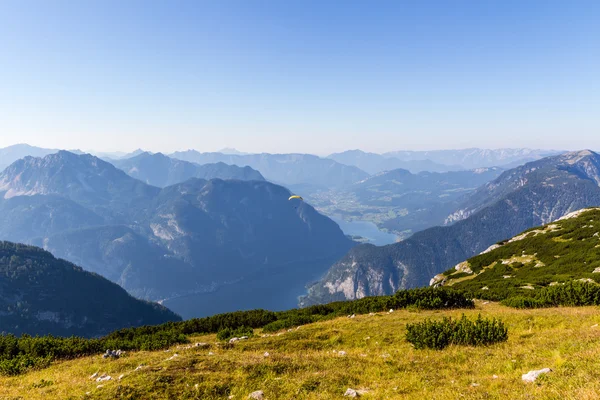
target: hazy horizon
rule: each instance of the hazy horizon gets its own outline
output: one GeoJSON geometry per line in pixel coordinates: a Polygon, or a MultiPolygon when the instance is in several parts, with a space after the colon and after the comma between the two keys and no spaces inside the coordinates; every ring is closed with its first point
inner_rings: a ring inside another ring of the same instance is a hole
{"type": "Polygon", "coordinates": [[[441,148],[408,149],[406,148],[392,149],[381,152],[372,152],[358,148],[351,148],[329,153],[307,152],[300,152],[296,151],[288,152],[270,152],[264,151],[250,152],[243,149],[232,147],[225,147],[212,150],[205,150],[194,148],[182,148],[172,151],[166,151],[159,149],[150,149],[143,146],[135,148],[125,149],[110,149],[106,150],[90,149],[86,149],[71,147],[62,147],[58,146],[50,147],[39,146],[31,143],[18,142],[4,146],[0,145],[0,149],[23,145],[41,148],[71,151],[79,151],[92,154],[120,154],[125,155],[140,151],[155,153],[161,153],[168,155],[177,152],[194,151],[210,153],[229,152],[238,152],[241,154],[259,154],[263,153],[268,154],[310,154],[325,157],[335,153],[342,153],[348,151],[362,151],[366,153],[383,154],[393,152],[398,152],[405,151],[410,152],[445,151],[482,150],[491,150],[491,151],[524,149],[535,151],[546,151],[550,152],[561,151],[578,151],[589,150],[597,152],[595,148],[579,148],[565,149],[537,147],[508,147],[486,148],[481,147],[441,148]]]}
{"type": "Polygon", "coordinates": [[[167,153],[192,148],[204,152],[229,147],[248,152],[329,154],[355,148],[378,153],[394,150],[428,150],[470,148],[533,148],[573,150],[600,147],[600,91],[599,72],[600,3],[594,1],[468,2],[452,3],[429,1],[410,4],[388,0],[376,3],[307,1],[302,3],[251,1],[193,2],[166,3],[136,0],[128,2],[8,1],[0,3],[0,50],[5,56],[0,64],[0,147],[23,142],[46,148],[74,148],[101,152],[128,151],[139,148],[167,153]]]}

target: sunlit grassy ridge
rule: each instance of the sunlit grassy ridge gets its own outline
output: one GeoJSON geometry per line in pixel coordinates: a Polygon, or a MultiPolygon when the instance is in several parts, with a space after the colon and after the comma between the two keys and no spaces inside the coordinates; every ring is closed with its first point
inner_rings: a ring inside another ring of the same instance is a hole
{"type": "Polygon", "coordinates": [[[105,349],[119,349],[128,351],[151,350],[163,350],[174,344],[189,344],[188,336],[216,333],[218,338],[223,339],[236,335],[243,336],[252,336],[252,329],[260,328],[265,332],[272,332],[314,322],[326,320],[349,314],[363,314],[401,308],[438,309],[473,308],[475,303],[463,293],[450,288],[423,288],[399,291],[391,296],[369,297],[346,302],[340,302],[276,312],[261,310],[240,311],[214,315],[209,317],[134,328],[124,328],[99,339],[87,339],[76,337],[27,336],[0,335],[0,375],[17,375],[33,368],[38,369],[48,365],[53,360],[74,358],[102,353],[105,349]]]}
{"type": "Polygon", "coordinates": [[[55,363],[49,368],[14,377],[0,377],[0,399],[217,399],[246,399],[252,391],[263,390],[267,399],[333,399],[342,397],[347,388],[367,391],[362,398],[383,399],[405,398],[426,399],[514,399],[539,398],[562,399],[595,399],[600,391],[600,370],[596,367],[600,352],[600,313],[597,307],[564,308],[517,310],[492,303],[486,304],[478,302],[475,310],[431,311],[401,311],[339,318],[307,325],[291,331],[264,337],[258,329],[254,338],[230,346],[216,345],[216,335],[193,337],[192,342],[208,342],[211,348],[178,349],[176,345],[168,352],[133,352],[117,360],[106,360],[96,356],[55,363]],[[451,346],[443,350],[417,350],[405,341],[406,324],[449,316],[459,319],[463,313],[473,320],[478,315],[501,318],[508,328],[509,337],[507,342],[486,347],[451,346]],[[545,367],[553,368],[552,372],[531,385],[521,381],[521,374],[545,367]],[[110,374],[114,379],[101,384],[88,378],[96,372],[110,374]],[[134,372],[141,363],[147,366],[134,372]]]}
{"type": "Polygon", "coordinates": [[[499,243],[499,247],[470,259],[436,277],[438,282],[443,281],[443,285],[468,291],[477,297],[498,300],[514,296],[535,296],[536,292],[543,288],[568,282],[582,280],[594,283],[600,283],[600,209],[589,209],[571,218],[557,221],[542,227],[530,229],[512,239],[499,243]]]}

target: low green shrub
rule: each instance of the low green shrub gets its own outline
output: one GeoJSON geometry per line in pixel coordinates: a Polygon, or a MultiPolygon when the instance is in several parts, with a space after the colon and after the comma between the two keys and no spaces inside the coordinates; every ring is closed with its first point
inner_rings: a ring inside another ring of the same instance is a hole
{"type": "Polygon", "coordinates": [[[333,309],[332,313],[338,316],[353,314],[364,314],[372,312],[379,312],[386,311],[390,309],[403,309],[409,307],[415,307],[421,309],[430,309],[474,308],[474,302],[465,292],[448,287],[429,287],[407,290],[401,290],[390,296],[381,296],[367,297],[351,301],[333,303],[329,304],[333,309]]]}
{"type": "Polygon", "coordinates": [[[435,349],[442,349],[452,344],[472,346],[488,345],[508,340],[508,332],[503,322],[497,319],[483,319],[480,314],[475,321],[471,321],[463,315],[461,319],[455,320],[448,318],[438,321],[427,320],[423,322],[407,325],[406,339],[418,349],[428,348],[435,349]]]}
{"type": "Polygon", "coordinates": [[[50,356],[44,357],[39,357],[21,354],[12,358],[0,360],[0,374],[5,375],[17,375],[31,369],[39,369],[48,367],[52,360],[50,356]]]}
{"type": "Polygon", "coordinates": [[[217,340],[226,340],[230,339],[234,337],[240,337],[245,336],[250,337],[254,336],[253,329],[250,327],[243,326],[238,328],[234,329],[227,327],[218,331],[217,336],[217,340]]]}
{"type": "Polygon", "coordinates": [[[529,296],[522,295],[518,296],[510,297],[502,301],[502,305],[518,308],[535,308],[565,306],[579,306],[600,305],[600,285],[593,283],[578,281],[572,281],[553,286],[548,286],[534,292],[529,296]]]}
{"type": "Polygon", "coordinates": [[[294,327],[311,323],[316,322],[319,318],[314,316],[300,315],[296,315],[288,318],[275,321],[263,327],[263,332],[270,333],[285,329],[288,329],[294,327]]]}
{"type": "Polygon", "coordinates": [[[511,307],[516,308],[523,309],[540,308],[545,307],[544,303],[541,301],[531,297],[521,296],[514,296],[516,297],[511,297],[502,301],[501,304],[511,307]]]}
{"type": "Polygon", "coordinates": [[[577,281],[571,281],[562,285],[550,286],[543,288],[535,294],[535,299],[543,303],[548,307],[557,306],[575,306],[600,305],[600,285],[592,283],[577,281]]]}
{"type": "Polygon", "coordinates": [[[410,290],[398,291],[394,296],[397,308],[404,308],[410,305],[414,305],[422,309],[438,309],[461,308],[474,308],[474,301],[463,291],[450,288],[429,288],[423,288],[410,290]]]}

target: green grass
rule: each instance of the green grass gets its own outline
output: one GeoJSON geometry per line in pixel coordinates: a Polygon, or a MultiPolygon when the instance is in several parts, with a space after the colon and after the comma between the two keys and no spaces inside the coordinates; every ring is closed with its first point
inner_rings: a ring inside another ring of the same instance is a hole
{"type": "Polygon", "coordinates": [[[520,235],[521,239],[512,242],[504,241],[502,247],[469,259],[468,263],[473,273],[467,274],[451,269],[442,274],[447,280],[444,285],[468,291],[477,297],[498,300],[520,295],[530,297],[535,295],[535,291],[553,284],[560,284],[581,279],[590,279],[595,282],[600,283],[600,273],[593,273],[595,269],[600,267],[600,210],[595,209],[585,212],[576,218],[559,221],[540,228],[533,228],[520,235]],[[526,286],[533,286],[534,290],[522,288],[526,286]],[[481,290],[486,286],[488,290],[481,290]]]}
{"type": "Polygon", "coordinates": [[[364,314],[402,308],[433,309],[473,308],[475,303],[463,293],[451,288],[422,288],[399,291],[391,296],[368,297],[350,301],[311,306],[306,308],[275,312],[260,310],[239,311],[215,315],[208,317],[177,322],[170,322],[160,325],[121,329],[99,339],[89,339],[74,337],[69,338],[48,336],[39,337],[6,335],[0,335],[0,375],[14,375],[23,373],[30,369],[38,369],[54,360],[69,359],[102,353],[105,349],[119,349],[128,351],[149,350],[163,350],[175,344],[188,344],[188,336],[215,333],[220,341],[237,336],[253,336],[253,329],[261,329],[265,332],[272,332],[310,323],[352,314],[364,314]]]}
{"type": "Polygon", "coordinates": [[[192,337],[191,342],[209,342],[210,348],[193,347],[188,349],[175,346],[168,351],[132,352],[117,360],[106,360],[98,356],[55,362],[48,368],[13,377],[0,377],[0,399],[228,399],[246,399],[254,390],[263,390],[267,399],[340,399],[348,387],[366,391],[364,399],[595,399],[600,391],[600,371],[597,367],[600,351],[600,319],[598,307],[558,308],[519,310],[492,303],[478,302],[474,310],[417,311],[404,310],[323,321],[265,336],[258,328],[254,337],[231,346],[218,343],[214,334],[192,337]],[[450,346],[442,350],[417,350],[405,340],[407,324],[450,317],[459,319],[463,313],[472,321],[480,314],[485,318],[500,318],[508,329],[508,341],[484,347],[450,346]],[[523,383],[520,376],[530,370],[550,367],[554,371],[533,384],[523,383]],[[114,379],[102,384],[88,379],[95,372],[110,374],[114,379]],[[142,363],[146,368],[134,371],[142,363]],[[176,352],[179,356],[169,360],[176,352]],[[123,373],[124,379],[116,380],[123,373]]]}

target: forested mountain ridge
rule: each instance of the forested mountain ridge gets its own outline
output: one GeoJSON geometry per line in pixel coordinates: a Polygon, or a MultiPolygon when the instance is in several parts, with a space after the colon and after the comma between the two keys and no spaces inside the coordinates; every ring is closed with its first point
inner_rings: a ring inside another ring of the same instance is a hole
{"type": "Polygon", "coordinates": [[[104,335],[121,328],[136,326],[160,324],[169,321],[177,321],[181,318],[164,307],[157,304],[138,300],[130,296],[124,289],[100,276],[86,271],[39,248],[20,244],[0,241],[0,332],[19,334],[42,335],[50,334],[66,336],[77,335],[90,337],[104,335]]]}

